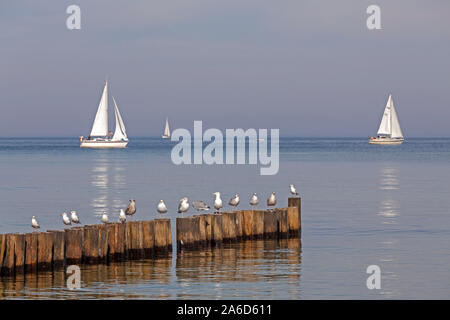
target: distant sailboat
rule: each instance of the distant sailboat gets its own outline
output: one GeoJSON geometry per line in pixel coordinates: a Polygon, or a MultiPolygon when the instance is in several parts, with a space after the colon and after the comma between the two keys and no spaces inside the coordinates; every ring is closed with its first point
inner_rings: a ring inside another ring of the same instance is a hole
{"type": "Polygon", "coordinates": [[[404,141],[404,137],[400,126],[398,118],[391,95],[390,94],[383,114],[383,116],[377,133],[377,137],[370,137],[369,144],[395,145],[399,145],[404,141]]]}
{"type": "Polygon", "coordinates": [[[170,130],[168,120],[168,118],[166,118],[164,133],[163,132],[162,138],[170,138],[170,130]]]}
{"type": "Polygon", "coordinates": [[[90,135],[85,139],[80,136],[81,147],[86,148],[124,148],[128,145],[128,140],[125,127],[116,102],[113,96],[115,116],[115,130],[114,135],[110,136],[108,129],[108,82],[106,81],[96,115],[94,121],[90,135]]]}

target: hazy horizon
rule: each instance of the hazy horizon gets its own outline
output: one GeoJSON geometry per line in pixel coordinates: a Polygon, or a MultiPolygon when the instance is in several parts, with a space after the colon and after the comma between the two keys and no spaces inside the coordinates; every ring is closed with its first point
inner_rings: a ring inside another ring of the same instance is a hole
{"type": "Polygon", "coordinates": [[[193,128],[193,120],[203,120],[203,128],[280,128],[280,136],[315,137],[365,137],[376,134],[389,93],[393,93],[393,98],[405,137],[450,137],[449,57],[450,53],[450,2],[446,1],[330,1],[241,1],[213,2],[201,0],[129,1],[125,4],[106,1],[40,1],[38,5],[30,0],[0,3],[0,109],[0,137],[76,137],[89,134],[106,76],[109,81],[111,93],[116,99],[130,137],[157,136],[162,133],[165,118],[169,117],[171,128],[193,128]],[[67,30],[66,25],[66,8],[73,3],[81,7],[81,30],[67,30]],[[373,3],[381,7],[381,30],[367,30],[367,7],[373,3]]]}

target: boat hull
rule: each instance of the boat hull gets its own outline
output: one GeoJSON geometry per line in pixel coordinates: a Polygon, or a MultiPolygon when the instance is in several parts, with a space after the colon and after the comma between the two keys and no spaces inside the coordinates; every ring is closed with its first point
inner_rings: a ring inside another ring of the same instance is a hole
{"type": "Polygon", "coordinates": [[[103,141],[89,140],[83,140],[80,145],[81,148],[96,148],[100,149],[111,148],[126,148],[128,141],[113,141],[107,140],[103,141]]]}
{"type": "Polygon", "coordinates": [[[382,138],[372,138],[369,140],[369,144],[386,145],[399,145],[403,143],[404,139],[400,139],[382,138]]]}
{"type": "Polygon", "coordinates": [[[171,136],[162,135],[162,138],[165,139],[169,139],[170,137],[171,136]]]}

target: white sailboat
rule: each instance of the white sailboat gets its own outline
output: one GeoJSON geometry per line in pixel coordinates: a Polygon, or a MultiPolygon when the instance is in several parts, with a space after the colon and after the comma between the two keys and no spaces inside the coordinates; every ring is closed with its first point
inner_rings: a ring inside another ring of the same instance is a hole
{"type": "Polygon", "coordinates": [[[128,145],[128,140],[125,127],[114,97],[113,97],[115,116],[115,131],[111,138],[108,129],[108,82],[106,81],[96,115],[94,121],[90,135],[86,138],[80,137],[80,147],[87,148],[124,148],[128,145]]]}
{"type": "Polygon", "coordinates": [[[168,118],[166,118],[166,121],[164,131],[162,137],[164,139],[166,138],[170,138],[170,131],[169,127],[168,118]]]}
{"type": "Polygon", "coordinates": [[[390,94],[383,114],[383,116],[377,133],[377,137],[370,137],[369,144],[395,145],[399,145],[404,141],[404,137],[400,126],[398,118],[391,95],[390,94]]]}

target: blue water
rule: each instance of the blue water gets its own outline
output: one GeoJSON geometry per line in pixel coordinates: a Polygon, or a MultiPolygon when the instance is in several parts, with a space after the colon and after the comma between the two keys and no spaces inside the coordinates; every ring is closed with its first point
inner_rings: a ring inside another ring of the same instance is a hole
{"type": "Polygon", "coordinates": [[[174,256],[156,267],[154,261],[133,262],[103,267],[84,267],[83,290],[71,292],[64,288],[64,273],[58,283],[54,276],[39,275],[39,287],[33,279],[1,279],[0,294],[22,298],[50,297],[113,298],[192,298],[311,299],[330,298],[371,299],[390,298],[394,299],[449,298],[450,292],[450,139],[409,139],[400,146],[370,146],[365,138],[291,138],[280,139],[280,170],[276,176],[261,176],[257,165],[174,165],[169,157],[174,142],[153,138],[132,138],[128,148],[123,150],[80,150],[78,140],[66,138],[0,139],[0,233],[15,232],[29,232],[31,215],[36,215],[43,229],[63,229],[59,213],[76,209],[84,224],[99,223],[100,214],[107,211],[112,221],[117,219],[119,210],[127,205],[128,199],[135,198],[138,208],[135,219],[157,218],[156,205],[163,198],[169,208],[168,217],[175,219],[178,200],[186,195],[191,200],[213,201],[212,191],[220,191],[225,201],[238,192],[241,196],[241,209],[249,208],[248,200],[254,191],[264,201],[273,190],[277,193],[279,206],[287,206],[288,184],[295,184],[302,197],[302,245],[266,242],[225,248],[218,253],[193,254],[183,257],[174,256]],[[366,267],[377,264],[381,269],[381,290],[369,290],[366,286],[366,267]]]}

